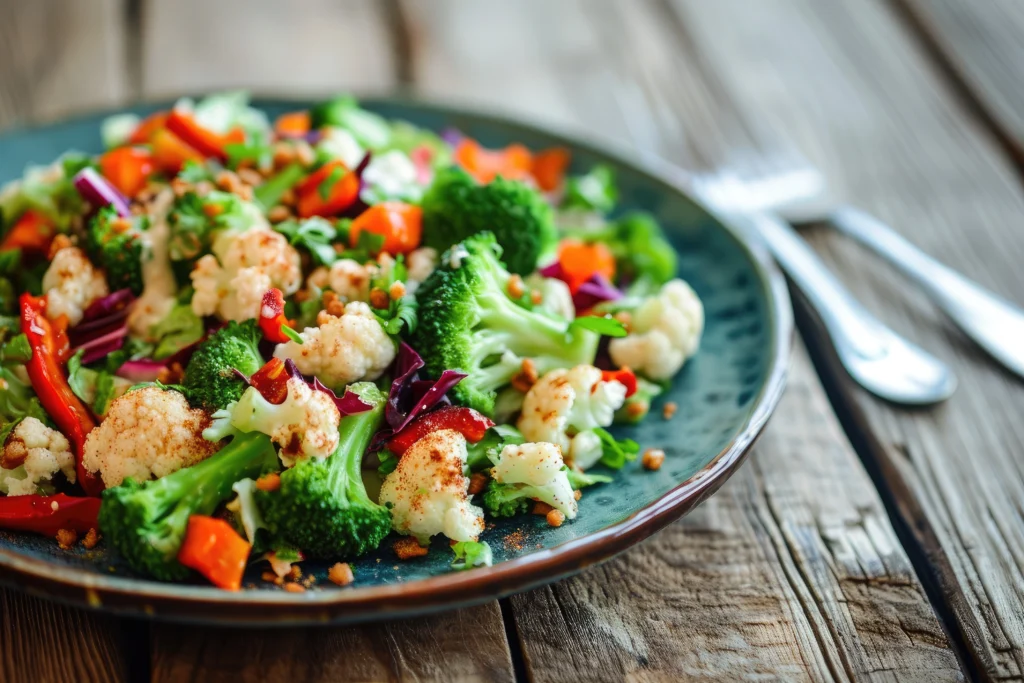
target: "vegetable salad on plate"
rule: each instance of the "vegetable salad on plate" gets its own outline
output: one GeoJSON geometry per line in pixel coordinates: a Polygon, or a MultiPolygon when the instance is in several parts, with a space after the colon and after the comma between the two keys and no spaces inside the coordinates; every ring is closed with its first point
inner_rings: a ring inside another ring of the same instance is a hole
{"type": "Polygon", "coordinates": [[[651,216],[616,212],[616,180],[607,166],[570,176],[568,149],[486,148],[454,129],[438,134],[373,114],[345,96],[270,121],[240,92],[178,102],[148,117],[113,116],[101,128],[106,151],[96,157],[69,152],[49,166],[29,169],[0,193],[0,529],[52,535],[62,547],[104,545],[140,575],[171,582],[201,576],[220,589],[238,590],[248,564],[266,560],[268,576],[280,585],[301,575],[293,566],[306,557],[337,561],[328,577],[341,586],[354,580],[347,562],[388,543],[403,561],[423,555],[433,536],[449,538],[454,569],[490,564],[488,520],[541,513],[552,527],[574,523],[583,489],[604,484],[624,466],[658,469],[665,453],[614,437],[608,427],[645,420],[653,400],[697,351],[703,327],[703,306],[689,285],[676,277],[676,254],[651,216]]]}

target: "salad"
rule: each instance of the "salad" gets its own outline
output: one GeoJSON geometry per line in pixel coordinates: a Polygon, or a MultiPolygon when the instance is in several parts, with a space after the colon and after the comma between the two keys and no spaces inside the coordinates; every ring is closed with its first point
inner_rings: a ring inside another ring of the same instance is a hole
{"type": "Polygon", "coordinates": [[[659,468],[665,452],[612,436],[610,425],[639,422],[699,346],[704,310],[693,289],[676,276],[676,255],[651,215],[616,212],[616,180],[607,166],[570,176],[566,149],[487,148],[456,130],[438,134],[371,113],[346,96],[270,120],[238,91],[180,102],[143,119],[127,114],[108,118],[101,128],[106,151],[97,156],[69,152],[48,167],[30,168],[0,194],[0,529],[46,534],[65,548],[103,544],[140,575],[172,582],[200,576],[222,589],[239,590],[247,564],[267,561],[266,579],[295,592],[313,587],[296,564],[306,557],[336,561],[327,578],[342,586],[354,581],[349,561],[388,543],[402,561],[424,555],[433,537],[448,539],[456,569],[490,564],[487,521],[540,513],[552,527],[574,523],[583,489],[600,485],[625,466],[659,468]]]}

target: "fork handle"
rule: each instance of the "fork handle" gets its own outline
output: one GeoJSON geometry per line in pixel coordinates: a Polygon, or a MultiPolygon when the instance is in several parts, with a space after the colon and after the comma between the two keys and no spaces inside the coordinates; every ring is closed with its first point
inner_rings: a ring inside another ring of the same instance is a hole
{"type": "Polygon", "coordinates": [[[1024,376],[1024,311],[1013,305],[924,253],[881,221],[861,210],[851,207],[840,207],[831,213],[829,220],[836,228],[874,250],[924,289],[929,296],[950,318],[995,359],[1020,376],[1024,376]]]}

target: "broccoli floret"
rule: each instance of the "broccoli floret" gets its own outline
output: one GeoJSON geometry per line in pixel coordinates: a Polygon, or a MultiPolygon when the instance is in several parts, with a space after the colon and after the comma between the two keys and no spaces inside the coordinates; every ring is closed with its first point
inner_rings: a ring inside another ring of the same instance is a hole
{"type": "Polygon", "coordinates": [[[240,323],[232,321],[225,327],[219,330],[201,344],[192,356],[187,366],[183,383],[186,395],[191,405],[209,410],[217,410],[239,400],[247,387],[245,382],[233,371],[237,370],[248,376],[260,369],[264,362],[258,348],[260,336],[255,319],[240,323]]]}
{"type": "Polygon", "coordinates": [[[609,166],[598,165],[585,175],[571,177],[566,181],[565,194],[561,205],[562,209],[579,209],[595,211],[606,215],[614,209],[618,197],[618,193],[613,170],[609,166]]]}
{"type": "Polygon", "coordinates": [[[513,484],[501,484],[491,481],[483,496],[483,506],[486,513],[492,517],[512,517],[527,513],[534,502],[530,496],[531,489],[513,484]]]}
{"type": "Polygon", "coordinates": [[[230,443],[205,461],[156,480],[140,483],[130,478],[119,486],[105,490],[99,516],[99,526],[102,533],[134,569],[162,580],[181,580],[189,576],[189,570],[176,560],[191,515],[211,515],[220,503],[230,497],[234,483],[246,478],[255,478],[278,467],[276,452],[269,438],[259,432],[235,436],[230,443]]]}
{"type": "Polygon", "coordinates": [[[520,182],[499,178],[486,185],[478,185],[472,177],[461,169],[451,168],[438,173],[422,201],[424,244],[440,251],[477,233],[490,230],[504,250],[504,259],[510,272],[522,275],[532,274],[543,257],[553,254],[557,246],[557,233],[551,207],[540,194],[520,182]]]}
{"type": "Polygon", "coordinates": [[[564,320],[533,311],[511,299],[507,293],[509,274],[499,259],[500,248],[491,233],[481,233],[453,247],[441,257],[441,265],[417,290],[419,321],[412,343],[426,360],[425,372],[436,378],[446,369],[456,369],[469,375],[448,393],[459,404],[469,406],[487,415],[493,414],[497,391],[510,383],[515,374],[521,370],[521,358],[530,357],[541,375],[552,369],[592,363],[597,351],[598,335],[564,320]]]}
{"type": "Polygon", "coordinates": [[[149,227],[149,220],[144,216],[134,216],[130,218],[121,218],[111,205],[101,210],[92,221],[88,231],[87,246],[90,257],[105,269],[111,291],[128,288],[137,296],[141,294],[144,286],[142,273],[143,255],[145,247],[142,235],[149,227]]]}
{"type": "Polygon", "coordinates": [[[391,514],[386,508],[373,502],[367,494],[361,475],[363,456],[374,434],[383,422],[386,397],[372,382],[352,384],[348,389],[373,406],[370,410],[343,417],[339,426],[340,438],[337,449],[328,458],[306,457],[282,473],[280,488],[272,492],[258,491],[256,498],[267,524],[275,535],[300,548],[311,557],[355,557],[376,548],[391,529],[391,514]]]}
{"type": "Polygon", "coordinates": [[[588,242],[602,242],[609,246],[616,260],[617,276],[629,284],[628,293],[631,298],[649,296],[659,291],[661,285],[676,277],[677,267],[677,252],[667,240],[660,226],[651,215],[641,212],[634,212],[602,228],[567,231],[565,235],[578,238],[588,242]]]}

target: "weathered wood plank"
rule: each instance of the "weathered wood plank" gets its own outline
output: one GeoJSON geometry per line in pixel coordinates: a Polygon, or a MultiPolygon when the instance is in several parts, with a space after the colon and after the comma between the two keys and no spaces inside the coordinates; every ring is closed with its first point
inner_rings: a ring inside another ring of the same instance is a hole
{"type": "Polygon", "coordinates": [[[188,680],[200,683],[234,682],[285,683],[304,681],[513,681],[512,666],[498,603],[493,603],[428,617],[357,627],[317,627],[256,631],[244,629],[205,628],[201,629],[169,626],[154,626],[153,683],[188,680]]]}
{"type": "Polygon", "coordinates": [[[36,0],[32,2],[0,2],[0,114],[0,126],[53,118],[75,111],[106,106],[124,101],[128,94],[125,60],[125,35],[121,0],[36,0]]]}
{"type": "MultiPolygon", "coordinates": [[[[223,88],[252,87],[259,92],[295,94],[382,90],[393,88],[398,72],[386,4],[369,0],[310,0],[288,3],[241,0],[147,0],[142,7],[143,41],[142,91],[149,97],[177,95],[223,88]]],[[[360,627],[275,630],[219,629],[166,625],[154,626],[152,644],[154,680],[169,681],[187,678],[202,681],[292,681],[299,670],[301,680],[513,680],[511,657],[497,601],[482,606],[424,618],[360,627]]]]}
{"type": "Polygon", "coordinates": [[[45,683],[63,683],[67,681],[112,682],[127,680],[126,656],[119,638],[119,627],[115,619],[61,606],[19,593],[3,590],[0,594],[0,683],[18,683],[29,680],[45,683]]]}
{"type": "Polygon", "coordinates": [[[163,0],[145,0],[142,7],[142,89],[146,97],[171,96],[229,88],[251,88],[262,94],[287,94],[330,93],[355,89],[373,91],[391,88],[396,68],[384,3],[373,0],[302,0],[284,3],[273,0],[220,0],[214,2],[163,0]]]}
{"type": "MultiPolygon", "coordinates": [[[[28,123],[55,117],[76,110],[109,105],[124,100],[128,85],[123,68],[124,37],[120,0],[96,0],[87,3],[76,0],[42,0],[30,3],[0,2],[0,117],[0,126],[28,123]]],[[[0,588],[0,682],[22,681],[28,677],[40,681],[124,681],[127,667],[117,621],[0,588]]]]}
{"type": "Polygon", "coordinates": [[[937,58],[955,76],[972,99],[978,103],[983,116],[1015,156],[1018,165],[1024,164],[1024,95],[1020,87],[1020,72],[1024,59],[1024,4],[1010,0],[988,0],[984,3],[967,0],[897,0],[917,27],[937,58]]]}
{"type": "MultiPolygon", "coordinates": [[[[893,9],[881,3],[818,3],[811,0],[787,0],[753,4],[735,0],[712,3],[682,0],[673,3],[710,79],[747,121],[766,122],[797,143],[827,174],[840,193],[878,214],[930,253],[1004,296],[1018,300],[1024,277],[1018,266],[1024,246],[1018,226],[1024,213],[1024,199],[1014,171],[992,139],[905,30],[893,9]]],[[[1020,513],[1024,490],[1020,453],[1024,429],[1019,417],[1024,385],[999,369],[898,276],[873,257],[834,234],[819,230],[808,237],[862,301],[894,328],[951,363],[962,382],[951,402],[931,410],[909,411],[886,405],[853,386],[826,351],[823,359],[840,400],[838,406],[864,457],[884,476],[903,524],[929,559],[961,633],[984,676],[994,679],[1024,679],[1024,519],[1020,513]]]]}
{"type": "MultiPolygon", "coordinates": [[[[623,557],[570,580],[512,599],[516,626],[528,672],[538,680],[621,679],[628,677],[650,680],[769,678],[786,680],[879,679],[906,680],[957,680],[961,671],[868,478],[844,437],[802,347],[796,353],[788,393],[749,463],[721,492],[680,522],[623,557]]],[[[700,57],[687,52],[668,17],[653,3],[578,2],[460,3],[453,0],[426,5],[410,0],[402,5],[411,25],[414,88],[421,93],[473,100],[618,138],[686,164],[701,161],[697,153],[710,141],[722,152],[742,143],[719,125],[723,104],[716,85],[699,70],[700,57]],[[509,45],[504,55],[489,55],[482,45],[509,45]]]]}

